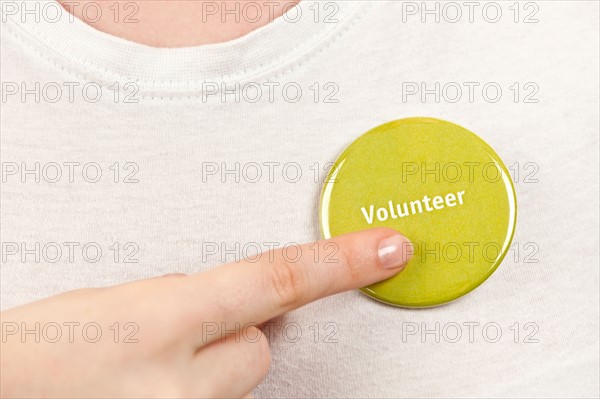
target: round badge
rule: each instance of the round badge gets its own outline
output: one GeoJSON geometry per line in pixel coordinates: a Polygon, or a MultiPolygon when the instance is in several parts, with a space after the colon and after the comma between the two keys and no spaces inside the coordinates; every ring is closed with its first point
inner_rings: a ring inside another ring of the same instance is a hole
{"type": "Polygon", "coordinates": [[[455,124],[432,118],[408,118],[387,123],[369,131],[352,143],[337,160],[327,176],[321,193],[320,212],[321,233],[325,239],[342,234],[374,227],[388,227],[399,231],[413,242],[413,257],[402,272],[391,278],[361,289],[366,294],[389,304],[405,307],[429,307],[444,304],[465,295],[480,285],[496,270],[510,247],[516,224],[516,195],[510,174],[501,159],[491,147],[475,134],[455,124]]]}

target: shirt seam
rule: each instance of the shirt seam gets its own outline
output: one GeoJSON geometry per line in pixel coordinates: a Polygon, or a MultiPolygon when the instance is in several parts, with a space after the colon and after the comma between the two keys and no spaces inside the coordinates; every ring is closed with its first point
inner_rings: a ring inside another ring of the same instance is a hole
{"type": "MultiPolygon", "coordinates": [[[[175,100],[200,98],[206,93],[200,88],[190,88],[191,83],[202,83],[201,80],[194,81],[190,80],[181,82],[187,83],[188,88],[156,87],[157,82],[164,84],[172,84],[172,80],[161,80],[145,81],[116,74],[107,70],[96,69],[88,71],[96,66],[79,63],[58,53],[34,36],[27,33],[14,22],[9,20],[3,26],[7,33],[31,50],[37,56],[47,63],[67,74],[83,81],[90,81],[96,83],[105,89],[116,82],[143,83],[137,96],[145,100],[166,99],[175,100]],[[110,73],[115,75],[111,81],[110,73]]],[[[298,50],[292,50],[272,61],[272,67],[261,73],[260,68],[252,75],[244,70],[239,76],[239,80],[231,80],[234,74],[227,75],[221,77],[222,83],[228,85],[247,82],[253,79],[265,81],[272,79],[279,79],[298,70],[331,47],[366,15],[372,7],[370,2],[349,18],[342,28],[333,31],[317,42],[310,48],[296,56],[293,54],[298,50]]],[[[217,93],[222,91],[220,84],[217,93]]],[[[216,94],[212,90],[210,94],[216,94]]]]}

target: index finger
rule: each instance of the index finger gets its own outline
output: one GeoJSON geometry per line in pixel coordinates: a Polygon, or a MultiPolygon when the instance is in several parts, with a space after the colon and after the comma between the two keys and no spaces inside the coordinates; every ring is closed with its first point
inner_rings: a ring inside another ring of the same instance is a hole
{"type": "Polygon", "coordinates": [[[221,266],[208,272],[190,276],[187,289],[194,292],[194,304],[202,309],[200,317],[203,322],[211,322],[225,326],[228,332],[235,328],[241,328],[245,325],[261,323],[323,297],[366,286],[393,276],[402,270],[412,255],[412,246],[409,240],[393,229],[377,228],[340,236],[330,239],[285,249],[280,249],[261,254],[259,258],[221,266]]]}

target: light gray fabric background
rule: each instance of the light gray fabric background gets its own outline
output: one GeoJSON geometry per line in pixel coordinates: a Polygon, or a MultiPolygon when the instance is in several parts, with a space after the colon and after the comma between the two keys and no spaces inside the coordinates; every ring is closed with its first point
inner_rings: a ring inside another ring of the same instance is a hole
{"type": "MultiPolygon", "coordinates": [[[[50,91],[37,103],[32,96],[7,96],[2,102],[0,154],[4,169],[11,162],[33,168],[37,161],[53,177],[49,164],[71,162],[98,163],[103,173],[99,183],[86,183],[78,166],[72,183],[64,174],[59,183],[33,182],[33,176],[10,175],[1,183],[1,243],[41,244],[79,242],[73,263],[65,255],[54,264],[42,253],[40,263],[4,253],[1,268],[1,305],[4,309],[75,288],[110,285],[173,272],[202,272],[234,257],[221,251],[318,240],[317,205],[324,169],[358,135],[384,122],[410,116],[433,116],[465,126],[489,142],[518,176],[516,183],[519,210],[515,246],[496,273],[473,293],[447,306],[423,310],[407,310],[384,306],[355,291],[324,299],[285,316],[271,327],[272,368],[268,377],[254,393],[259,397],[595,397],[599,396],[598,149],[599,122],[598,1],[520,3],[517,24],[511,2],[497,2],[503,16],[495,24],[483,18],[484,1],[474,10],[473,22],[468,22],[468,8],[459,2],[463,19],[453,24],[451,8],[438,24],[430,14],[423,23],[406,2],[339,2],[338,22],[324,24],[325,9],[316,24],[306,2],[301,23],[279,20],[239,40],[221,45],[171,51],[153,49],[112,38],[78,22],[20,22],[19,15],[2,17],[1,80],[32,88],[50,83],[80,82],[71,103],[64,88],[61,100],[53,104],[50,91]],[[201,83],[223,81],[261,84],[264,98],[255,103],[211,96],[204,102],[201,83]],[[449,89],[437,102],[433,95],[404,97],[407,86],[436,85],[449,89]],[[203,168],[214,163],[242,169],[240,182],[230,175],[203,176],[203,168]],[[81,88],[87,81],[102,85],[102,98],[94,104],[83,100],[81,88]],[[96,243],[103,251],[99,262],[85,261],[80,250],[85,243],[96,243]],[[302,88],[302,97],[296,103],[285,100],[280,87],[292,82],[302,88]],[[136,243],[138,263],[122,263],[130,242],[136,243]],[[253,184],[255,169],[243,168],[253,161],[262,165],[262,178],[253,184]],[[280,83],[271,103],[264,82],[280,83]],[[133,87],[138,89],[134,105],[122,100],[133,87]],[[218,254],[207,255],[207,242],[223,246],[218,254]],[[478,82],[472,102],[468,97],[467,82],[478,82]],[[278,162],[272,183],[265,162],[278,162]],[[118,102],[109,88],[117,81],[122,89],[118,102]],[[454,103],[453,84],[463,87],[462,98],[454,103]],[[115,262],[110,246],[119,242],[121,258],[115,262]],[[137,183],[121,182],[135,167],[137,183]],[[293,162],[300,166],[302,177],[294,183],[293,162]],[[499,101],[493,102],[494,86],[503,89],[499,101]],[[119,184],[110,167],[119,161],[119,184]],[[319,101],[314,100],[314,83],[321,89],[319,101]],[[497,342],[493,342],[496,326],[502,329],[497,342]],[[334,90],[335,103],[323,101],[334,90]],[[457,325],[463,336],[454,344],[457,325]],[[539,22],[523,23],[529,14],[539,22]],[[491,86],[486,100],[481,87],[491,86]],[[406,332],[415,326],[420,330],[412,336],[406,332]],[[438,328],[439,335],[422,333],[438,328]],[[515,81],[520,92],[515,102],[515,81]]],[[[494,18],[494,9],[488,9],[487,19],[494,18]]]]}

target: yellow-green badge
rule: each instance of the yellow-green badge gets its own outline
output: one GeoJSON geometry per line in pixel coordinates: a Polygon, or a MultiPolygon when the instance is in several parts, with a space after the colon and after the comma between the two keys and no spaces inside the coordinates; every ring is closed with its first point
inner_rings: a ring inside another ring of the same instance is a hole
{"type": "Polygon", "coordinates": [[[514,187],[506,166],[492,148],[475,134],[455,124],[432,118],[406,118],[376,127],[360,137],[347,148],[338,159],[327,177],[321,193],[320,216],[322,236],[326,238],[374,227],[388,227],[398,230],[414,243],[414,255],[404,271],[385,281],[363,288],[363,292],[386,303],[406,307],[427,307],[441,305],[467,294],[485,281],[498,267],[510,247],[516,223],[516,200],[514,187]]]}

